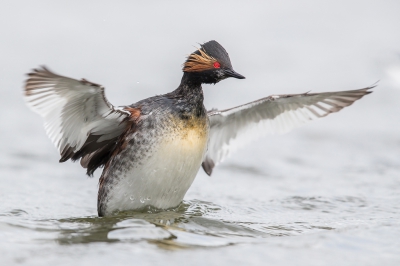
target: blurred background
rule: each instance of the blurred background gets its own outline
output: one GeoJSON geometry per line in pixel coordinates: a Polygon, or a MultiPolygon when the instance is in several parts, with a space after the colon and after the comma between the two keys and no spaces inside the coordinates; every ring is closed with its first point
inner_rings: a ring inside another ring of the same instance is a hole
{"type": "Polygon", "coordinates": [[[400,127],[400,1],[315,1],[272,1],[3,1],[0,13],[0,183],[0,247],[9,263],[25,263],[31,265],[45,263],[91,263],[98,261],[129,262],[132,254],[138,255],[137,261],[145,265],[169,258],[165,263],[178,263],[191,258],[193,265],[241,262],[248,264],[271,263],[291,266],[295,257],[296,263],[306,265],[323,261],[328,264],[385,262],[394,264],[400,260],[399,251],[400,127]],[[104,227],[103,222],[96,220],[96,197],[99,172],[90,180],[78,163],[58,163],[59,155],[46,135],[40,117],[25,106],[22,95],[25,76],[31,69],[43,65],[59,74],[79,79],[83,78],[105,86],[107,99],[114,105],[127,105],[147,97],[172,91],[180,84],[181,66],[187,56],[203,42],[215,39],[228,51],[235,71],[246,76],[245,80],[229,79],[215,85],[204,85],[206,108],[228,108],[274,94],[279,94],[357,89],[377,84],[374,92],[339,113],[312,123],[283,136],[271,136],[255,141],[218,166],[210,178],[201,170],[186,197],[188,208],[178,214],[186,219],[183,223],[175,221],[177,227],[192,234],[177,236],[174,243],[191,246],[219,246],[215,249],[190,248],[169,253],[159,246],[141,239],[163,239],[163,233],[142,231],[144,237],[123,239],[119,236],[83,239],[95,227],[104,227]],[[76,245],[60,248],[77,234],[76,245]],[[206,220],[202,222],[191,218],[191,211],[206,220]],[[103,246],[113,238],[119,244],[103,246]]]}

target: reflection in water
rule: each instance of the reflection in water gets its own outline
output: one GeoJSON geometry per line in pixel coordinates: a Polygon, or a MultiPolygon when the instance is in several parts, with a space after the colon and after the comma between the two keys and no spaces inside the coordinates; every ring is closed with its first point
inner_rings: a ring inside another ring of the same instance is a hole
{"type": "Polygon", "coordinates": [[[60,233],[56,240],[60,244],[78,244],[96,242],[135,242],[143,240],[158,244],[162,247],[171,246],[181,247],[196,246],[222,246],[240,242],[246,242],[262,235],[262,232],[257,232],[242,226],[202,216],[208,213],[218,212],[222,209],[210,203],[199,201],[183,202],[179,207],[167,211],[163,210],[159,210],[149,207],[141,211],[126,211],[117,213],[113,216],[107,217],[93,217],[62,219],[55,221],[60,229],[60,233]]]}
{"type": "MultiPolygon", "coordinates": [[[[226,219],[228,210],[212,203],[194,200],[184,202],[178,207],[167,211],[159,210],[149,207],[141,211],[126,211],[117,213],[110,217],[94,217],[63,219],[55,221],[60,231],[56,241],[61,244],[77,244],[97,242],[130,242],[147,241],[165,247],[220,246],[246,242],[258,242],[266,237],[293,236],[306,232],[315,232],[323,230],[333,230],[333,227],[319,222],[315,224],[305,223],[295,220],[291,222],[287,219],[280,224],[272,214],[270,220],[254,215],[259,212],[259,208],[254,206],[243,211],[243,213],[238,212],[237,216],[231,214],[230,219],[226,219]]],[[[335,203],[327,199],[293,197],[281,200],[278,204],[282,208],[309,210],[314,210],[318,212],[325,208],[334,208],[335,203]]],[[[272,212],[277,202],[271,201],[268,206],[272,212]]],[[[351,201],[359,202],[352,197],[351,201]]]]}
{"type": "Polygon", "coordinates": [[[290,237],[307,233],[314,233],[346,227],[347,219],[349,224],[354,223],[346,216],[357,211],[359,216],[364,212],[369,217],[373,217],[374,209],[365,199],[353,196],[335,197],[307,197],[293,196],[274,200],[264,203],[255,203],[251,205],[241,205],[219,206],[213,203],[196,200],[186,201],[176,208],[168,210],[161,210],[149,207],[139,211],[126,211],[117,213],[109,217],[100,217],[94,216],[78,218],[37,220],[33,219],[25,219],[30,215],[23,210],[17,209],[6,212],[0,214],[4,223],[0,224],[24,232],[28,230],[37,235],[35,240],[53,240],[62,245],[86,244],[99,242],[108,243],[134,242],[146,241],[163,248],[212,247],[223,246],[241,243],[256,243],[272,237],[290,237]],[[340,224],[332,219],[332,215],[339,218],[340,224]]]}

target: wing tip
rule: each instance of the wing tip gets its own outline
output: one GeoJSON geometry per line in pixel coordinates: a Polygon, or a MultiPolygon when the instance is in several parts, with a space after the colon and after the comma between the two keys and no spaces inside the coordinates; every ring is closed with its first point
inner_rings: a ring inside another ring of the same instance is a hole
{"type": "Polygon", "coordinates": [[[366,93],[364,94],[369,94],[373,92],[372,90],[377,87],[380,80],[377,81],[370,86],[360,89],[359,90],[359,91],[363,91],[366,93]]]}
{"type": "Polygon", "coordinates": [[[25,87],[24,85],[23,91],[25,96],[30,96],[34,93],[37,88],[35,86],[38,82],[43,82],[48,78],[55,76],[57,76],[44,65],[41,65],[37,68],[35,68],[30,71],[32,72],[27,73],[28,78],[25,82],[25,87]]]}
{"type": "Polygon", "coordinates": [[[53,74],[53,72],[49,70],[49,68],[44,65],[40,65],[38,68],[34,68],[30,71],[32,72],[27,73],[26,75],[30,77],[35,76],[36,76],[41,73],[46,73],[46,74],[50,73],[53,74]]]}
{"type": "Polygon", "coordinates": [[[213,169],[215,166],[215,164],[213,160],[208,158],[207,158],[203,161],[202,166],[203,170],[205,171],[207,175],[211,176],[213,169]]]}

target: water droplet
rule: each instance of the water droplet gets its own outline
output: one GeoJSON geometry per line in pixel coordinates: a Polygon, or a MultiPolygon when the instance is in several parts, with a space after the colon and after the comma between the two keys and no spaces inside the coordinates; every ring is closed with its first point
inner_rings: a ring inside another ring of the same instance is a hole
{"type": "Polygon", "coordinates": [[[146,201],[147,199],[147,201],[151,200],[151,197],[147,197],[146,201]]]}
{"type": "Polygon", "coordinates": [[[173,192],[174,193],[178,192],[177,191],[177,188],[175,188],[173,192]]]}
{"type": "Polygon", "coordinates": [[[145,199],[141,197],[140,200],[141,203],[144,203],[145,201],[145,199]]]}
{"type": "Polygon", "coordinates": [[[134,201],[135,200],[134,196],[131,196],[129,197],[131,201],[134,201]]]}

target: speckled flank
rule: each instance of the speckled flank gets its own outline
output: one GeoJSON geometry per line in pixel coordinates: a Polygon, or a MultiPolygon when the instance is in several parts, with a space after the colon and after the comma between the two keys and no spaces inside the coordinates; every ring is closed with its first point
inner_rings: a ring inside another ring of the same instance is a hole
{"type": "Polygon", "coordinates": [[[181,201],[195,178],[205,154],[207,146],[209,126],[207,116],[198,117],[193,116],[181,118],[172,109],[168,114],[155,112],[151,112],[140,121],[137,131],[128,136],[130,142],[126,149],[121,152],[112,159],[109,166],[103,171],[104,181],[99,191],[99,214],[107,215],[114,211],[141,208],[149,205],[159,208],[167,208],[177,206],[181,201]]]}

